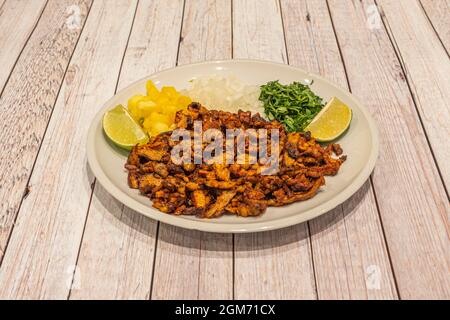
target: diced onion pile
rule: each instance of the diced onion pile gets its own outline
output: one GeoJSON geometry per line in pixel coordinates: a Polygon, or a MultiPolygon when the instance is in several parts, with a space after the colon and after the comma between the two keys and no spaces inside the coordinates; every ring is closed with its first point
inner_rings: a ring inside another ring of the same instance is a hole
{"type": "Polygon", "coordinates": [[[213,109],[226,111],[236,113],[239,109],[245,111],[250,111],[254,114],[259,112],[261,116],[265,116],[262,101],[259,101],[260,91],[259,86],[254,86],[248,85],[239,80],[236,76],[232,75],[226,76],[212,75],[214,76],[206,76],[195,78],[190,81],[191,85],[189,89],[186,90],[182,93],[188,96],[193,100],[200,103],[209,109],[213,109]]]}

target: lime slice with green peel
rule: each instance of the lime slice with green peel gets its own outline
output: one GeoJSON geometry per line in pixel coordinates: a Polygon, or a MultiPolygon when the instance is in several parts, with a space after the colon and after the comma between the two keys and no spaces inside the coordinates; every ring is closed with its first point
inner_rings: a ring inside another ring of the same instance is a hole
{"type": "Polygon", "coordinates": [[[140,126],[122,105],[117,105],[116,107],[106,112],[103,118],[103,128],[105,133],[113,143],[122,148],[129,150],[137,144],[143,144],[148,142],[148,136],[140,126]]]}
{"type": "Polygon", "coordinates": [[[305,131],[310,131],[312,136],[319,142],[325,142],[334,140],[344,133],[349,126],[352,119],[352,110],[340,100],[335,97],[333,97],[321,111],[317,115],[305,129],[305,131]]]}

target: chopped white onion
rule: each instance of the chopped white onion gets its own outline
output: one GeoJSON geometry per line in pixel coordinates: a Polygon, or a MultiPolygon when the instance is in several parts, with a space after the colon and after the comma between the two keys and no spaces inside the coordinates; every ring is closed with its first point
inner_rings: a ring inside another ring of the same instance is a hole
{"type": "Polygon", "coordinates": [[[232,75],[228,76],[209,75],[192,79],[190,82],[190,88],[186,90],[185,89],[183,94],[188,95],[192,100],[200,103],[210,109],[221,110],[236,113],[239,109],[245,111],[250,111],[254,114],[259,112],[261,116],[265,116],[262,102],[259,100],[260,90],[259,86],[248,85],[239,80],[236,76],[232,75]]]}

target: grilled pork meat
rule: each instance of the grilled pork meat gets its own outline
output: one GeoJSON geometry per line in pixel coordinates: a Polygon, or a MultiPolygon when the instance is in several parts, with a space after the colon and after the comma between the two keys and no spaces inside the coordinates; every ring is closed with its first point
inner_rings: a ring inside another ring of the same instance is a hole
{"type": "MultiPolygon", "coordinates": [[[[267,121],[258,114],[252,116],[250,112],[240,111],[236,114],[222,111],[208,110],[197,103],[192,103],[186,111],[179,111],[176,115],[176,127],[193,131],[194,121],[201,121],[203,130],[214,128],[220,130],[224,133],[226,129],[276,129],[279,133],[279,169],[274,175],[261,175],[261,164],[247,161],[242,164],[198,164],[190,163],[176,164],[171,161],[170,152],[179,142],[171,140],[171,132],[164,133],[150,139],[147,144],[134,146],[124,167],[128,170],[128,181],[130,188],[137,189],[152,200],[153,206],[163,212],[173,214],[195,215],[205,218],[219,217],[224,214],[232,214],[245,217],[262,215],[269,206],[282,206],[314,197],[325,182],[324,176],[337,174],[341,165],[345,160],[345,155],[338,158],[332,157],[333,153],[339,157],[342,153],[342,149],[339,145],[331,144],[325,148],[320,145],[307,133],[286,133],[282,125],[276,121],[267,121]]],[[[249,146],[246,140],[246,151],[249,146]]]]}

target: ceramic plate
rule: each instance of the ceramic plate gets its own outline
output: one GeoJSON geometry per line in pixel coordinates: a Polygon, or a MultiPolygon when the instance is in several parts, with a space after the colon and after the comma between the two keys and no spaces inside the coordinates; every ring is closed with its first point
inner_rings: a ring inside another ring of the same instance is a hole
{"type": "Polygon", "coordinates": [[[214,61],[182,66],[159,72],[139,81],[120,91],[104,105],[95,117],[89,129],[87,145],[87,155],[89,164],[96,178],[109,193],[125,205],[141,214],[165,223],[185,228],[211,232],[238,233],[266,231],[285,227],[303,222],[323,214],[341,204],[357,191],[368,178],[374,167],[378,153],[378,137],[375,123],[364,106],[348,92],[324,78],[290,66],[269,62],[249,60],[231,60],[229,61],[214,61]],[[313,81],[312,90],[326,101],[335,96],[348,105],[353,110],[353,118],[349,130],[337,140],[348,157],[335,177],[326,176],[326,185],[322,187],[316,196],[309,200],[282,207],[269,207],[263,215],[256,217],[240,217],[228,215],[213,219],[202,219],[190,216],[177,216],[163,213],[153,208],[149,199],[139,194],[138,190],[130,189],[127,184],[127,173],[124,167],[128,154],[114,146],[105,137],[102,128],[102,117],[105,112],[118,104],[126,105],[128,98],[139,93],[145,93],[146,80],[152,79],[157,86],[168,85],[174,86],[179,90],[187,88],[189,79],[208,74],[228,75],[232,73],[248,84],[260,85],[272,80],[278,80],[282,83],[289,83],[296,81],[307,83],[313,81]]]}

